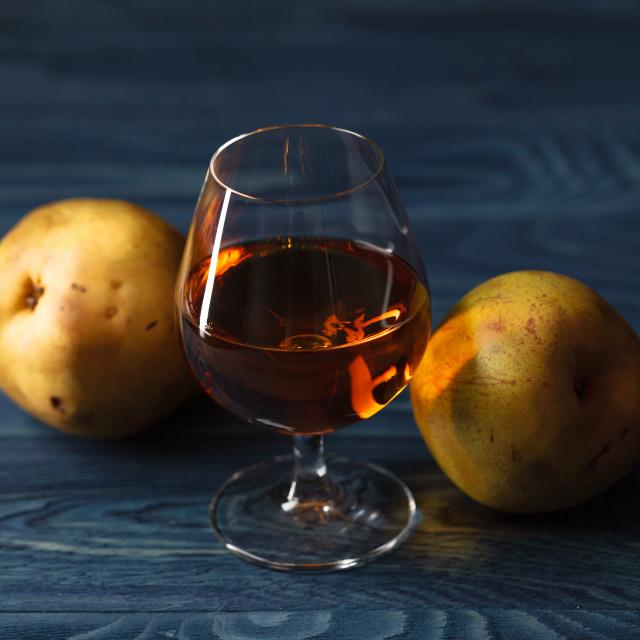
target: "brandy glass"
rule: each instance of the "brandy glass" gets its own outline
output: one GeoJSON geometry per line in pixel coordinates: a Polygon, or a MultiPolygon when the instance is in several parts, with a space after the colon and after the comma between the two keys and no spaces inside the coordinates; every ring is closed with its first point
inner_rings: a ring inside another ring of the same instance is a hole
{"type": "Polygon", "coordinates": [[[404,209],[379,147],[359,134],[326,125],[306,124],[263,128],[230,140],[213,155],[193,216],[175,293],[184,352],[193,375],[204,392],[225,408],[246,421],[292,437],[293,454],[261,462],[232,475],[213,498],[210,514],[214,531],[230,551],[248,561],[283,570],[321,570],[349,568],[370,560],[398,546],[410,534],[415,518],[415,502],[408,487],[392,473],[377,465],[324,455],[322,435],[373,416],[406,388],[425,350],[430,330],[430,298],[425,270],[404,209]]]}

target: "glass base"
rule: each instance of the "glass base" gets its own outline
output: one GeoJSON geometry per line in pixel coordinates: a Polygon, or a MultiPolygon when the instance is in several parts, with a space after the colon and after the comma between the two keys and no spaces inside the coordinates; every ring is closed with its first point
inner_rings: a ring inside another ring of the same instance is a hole
{"type": "Polygon", "coordinates": [[[409,488],[394,474],[374,464],[357,462],[343,458],[327,457],[328,472],[320,490],[301,494],[292,483],[293,456],[283,456],[242,469],[229,478],[212,500],[210,513],[213,529],[230,552],[247,561],[283,571],[326,571],[352,568],[375,559],[400,545],[411,533],[416,521],[416,505],[409,488]]]}

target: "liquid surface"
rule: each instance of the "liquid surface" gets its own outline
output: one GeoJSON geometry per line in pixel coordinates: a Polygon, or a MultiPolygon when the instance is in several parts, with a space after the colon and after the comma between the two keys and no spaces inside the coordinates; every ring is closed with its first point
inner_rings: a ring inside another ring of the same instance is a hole
{"type": "Polygon", "coordinates": [[[323,433],[375,414],[406,386],[425,349],[430,326],[430,302],[428,292],[413,270],[402,259],[364,244],[336,241],[320,243],[302,240],[248,244],[225,248],[218,256],[215,277],[211,280],[209,259],[198,264],[189,275],[183,302],[182,327],[185,355],[200,386],[214,399],[241,417],[280,430],[299,433],[323,433]]]}

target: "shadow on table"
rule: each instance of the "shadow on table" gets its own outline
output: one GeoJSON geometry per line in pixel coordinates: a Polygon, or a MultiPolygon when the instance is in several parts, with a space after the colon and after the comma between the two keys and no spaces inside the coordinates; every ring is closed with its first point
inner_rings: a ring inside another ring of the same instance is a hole
{"type": "Polygon", "coordinates": [[[630,525],[640,531],[640,467],[637,468],[611,488],[600,495],[581,505],[549,513],[531,514],[512,514],[499,512],[479,504],[469,498],[456,488],[446,477],[435,469],[428,476],[416,476],[410,483],[425,519],[422,526],[433,527],[483,527],[536,530],[558,527],[612,530],[623,526],[628,533],[630,525]]]}
{"type": "Polygon", "coordinates": [[[551,513],[534,515],[518,515],[501,513],[482,506],[464,495],[434,468],[428,475],[413,476],[410,482],[423,517],[413,537],[390,563],[411,563],[413,569],[436,583],[439,593],[455,588],[456,598],[468,605],[503,606],[525,602],[532,607],[566,606],[573,609],[585,606],[618,607],[633,600],[640,587],[640,573],[636,562],[630,561],[640,550],[640,468],[636,470],[608,491],[583,505],[551,513]]]}
{"type": "Polygon", "coordinates": [[[37,456],[42,458],[62,460],[73,467],[76,476],[84,469],[93,469],[90,482],[103,483],[137,482],[142,486],[157,487],[188,482],[194,486],[202,485],[207,486],[218,483],[237,469],[267,457],[289,452],[286,440],[265,430],[252,427],[235,418],[204,397],[192,399],[148,431],[123,440],[98,440],[72,437],[42,428],[34,431],[38,438],[37,456]]]}

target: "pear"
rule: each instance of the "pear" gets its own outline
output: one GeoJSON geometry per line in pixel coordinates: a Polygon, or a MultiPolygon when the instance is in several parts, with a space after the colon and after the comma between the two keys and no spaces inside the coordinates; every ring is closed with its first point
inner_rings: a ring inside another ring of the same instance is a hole
{"type": "Polygon", "coordinates": [[[601,492],[625,475],[640,458],[640,340],[623,317],[591,288],[571,278],[551,272],[525,271],[503,274],[476,287],[454,306],[432,337],[410,388],[415,419],[429,448],[441,468],[460,489],[479,502],[502,511],[530,513],[555,510],[581,503],[601,492]]]}
{"type": "Polygon", "coordinates": [[[20,406],[43,422],[63,431],[82,436],[113,438],[124,437],[146,429],[186,399],[194,390],[181,356],[173,312],[174,285],[184,241],[180,233],[151,212],[133,204],[117,200],[72,199],[47,204],[26,215],[0,242],[0,388],[20,406]]]}

